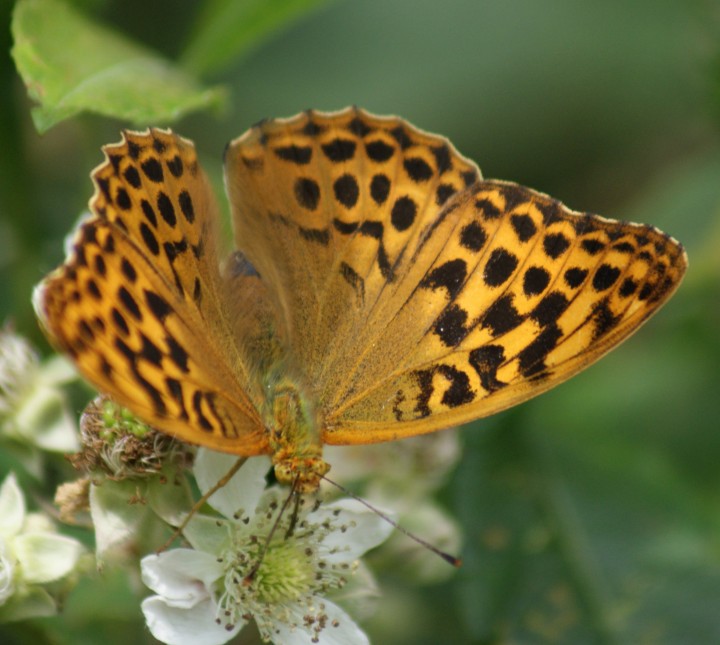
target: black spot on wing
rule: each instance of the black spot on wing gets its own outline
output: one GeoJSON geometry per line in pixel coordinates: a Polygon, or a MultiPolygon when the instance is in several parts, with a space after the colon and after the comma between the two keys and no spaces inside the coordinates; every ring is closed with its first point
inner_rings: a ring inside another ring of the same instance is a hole
{"type": "Polygon", "coordinates": [[[619,268],[606,264],[602,264],[596,271],[592,281],[593,287],[597,292],[606,290],[612,286],[618,279],[621,273],[619,268]]]}
{"type": "Polygon", "coordinates": [[[299,165],[305,165],[310,162],[312,155],[312,148],[309,146],[298,146],[294,144],[292,145],[279,147],[274,149],[274,152],[278,158],[299,165]]]}
{"type": "Polygon", "coordinates": [[[368,156],[371,160],[379,163],[387,161],[391,158],[395,151],[394,147],[381,140],[366,143],[366,151],[368,156]]]}
{"type": "Polygon", "coordinates": [[[174,177],[179,178],[182,176],[184,170],[182,160],[179,155],[175,155],[171,160],[166,161],[166,164],[171,173],[174,177]]]}
{"type": "Polygon", "coordinates": [[[317,243],[323,246],[327,246],[329,244],[330,236],[330,231],[327,229],[309,229],[311,228],[298,227],[298,231],[303,238],[309,241],[317,243]]]}
{"type": "Polygon", "coordinates": [[[308,178],[298,178],[295,183],[294,189],[296,197],[300,205],[309,210],[315,210],[318,205],[320,197],[320,188],[318,184],[315,180],[308,178]]]}
{"type": "Polygon", "coordinates": [[[556,259],[562,255],[570,246],[570,242],[564,234],[560,233],[553,233],[545,236],[543,243],[543,248],[546,255],[552,259],[556,259]]]}
{"type": "Polygon", "coordinates": [[[531,313],[530,317],[536,321],[539,325],[544,326],[555,324],[559,318],[565,311],[570,303],[564,294],[558,291],[552,291],[543,298],[531,313]]]}
{"type": "Polygon", "coordinates": [[[150,224],[156,229],[158,224],[157,216],[151,204],[147,200],[143,199],[141,201],[141,208],[145,217],[150,224]]]}
{"type": "Polygon", "coordinates": [[[463,259],[458,258],[446,262],[430,271],[423,279],[419,286],[435,290],[445,287],[451,299],[455,297],[461,289],[467,276],[467,264],[463,259]]]}
{"type": "Polygon", "coordinates": [[[162,167],[159,161],[155,158],[149,158],[140,165],[146,177],[155,183],[160,183],[164,180],[164,175],[162,167]]]}
{"type": "Polygon", "coordinates": [[[466,311],[454,303],[446,307],[438,317],[433,325],[433,331],[439,338],[444,345],[448,347],[456,347],[465,337],[469,330],[466,326],[468,315],[466,311]]]}
{"type": "Polygon", "coordinates": [[[527,269],[523,277],[523,290],[527,296],[533,296],[542,293],[547,287],[550,281],[550,275],[548,271],[541,267],[534,266],[527,269]]]}
{"type": "Polygon", "coordinates": [[[390,131],[391,136],[395,139],[398,144],[399,144],[400,148],[404,150],[408,148],[412,145],[412,141],[404,127],[401,124],[390,131]]]}
{"type": "Polygon", "coordinates": [[[585,239],[581,241],[581,248],[591,255],[596,255],[605,248],[605,244],[598,240],[594,239],[585,239]]]}
{"type": "Polygon", "coordinates": [[[322,145],[322,149],[326,157],[333,163],[340,163],[352,159],[355,153],[356,147],[356,143],[351,140],[337,138],[327,143],[322,145]]]}
{"type": "Polygon", "coordinates": [[[401,196],[394,202],[391,214],[391,221],[395,229],[400,232],[407,230],[414,223],[417,212],[417,204],[408,196],[401,196]]]}
{"type": "Polygon", "coordinates": [[[557,325],[552,324],[544,328],[538,336],[518,354],[520,372],[526,377],[530,377],[538,375],[546,370],[545,360],[547,356],[557,345],[562,336],[562,332],[557,325]]]}
{"type": "Polygon", "coordinates": [[[183,190],[179,195],[178,198],[181,210],[187,222],[191,224],[194,222],[195,218],[193,203],[191,197],[187,191],[183,190]]]}
{"type": "Polygon", "coordinates": [[[530,240],[534,236],[537,231],[537,229],[533,220],[528,214],[515,214],[510,217],[511,224],[519,240],[524,243],[530,240]]]}
{"type": "Polygon", "coordinates": [[[189,356],[186,351],[177,341],[172,335],[168,334],[165,338],[165,341],[168,348],[169,356],[173,363],[184,373],[188,373],[189,369],[188,364],[189,356]]]}
{"type": "Polygon", "coordinates": [[[159,191],[157,199],[157,205],[163,219],[169,226],[173,227],[176,225],[177,221],[174,207],[172,202],[166,193],[162,191],[159,191]]]}
{"type": "Polygon", "coordinates": [[[359,188],[356,179],[350,174],[346,173],[335,180],[333,187],[336,199],[344,206],[349,209],[355,206],[359,197],[359,188]]]}
{"type": "Polygon", "coordinates": [[[421,183],[430,179],[433,175],[433,171],[429,164],[423,159],[419,157],[409,157],[404,160],[403,165],[411,180],[417,183],[421,183]]]}
{"type": "Polygon", "coordinates": [[[386,200],[390,191],[390,179],[384,174],[377,174],[372,177],[370,188],[370,195],[377,205],[382,205],[386,200]]]}
{"type": "Polygon", "coordinates": [[[487,234],[481,225],[477,221],[472,221],[463,227],[460,234],[460,242],[463,247],[473,252],[477,252],[483,248],[487,240],[487,234]]]}
{"type": "Polygon", "coordinates": [[[506,249],[502,248],[496,248],[492,253],[484,269],[483,276],[484,281],[488,286],[495,287],[502,285],[510,278],[518,264],[518,258],[512,253],[506,249]]]}
{"type": "Polygon", "coordinates": [[[449,385],[443,393],[441,400],[442,404],[448,407],[453,408],[473,401],[476,395],[471,389],[468,375],[454,367],[449,365],[440,364],[429,369],[416,371],[414,375],[420,392],[416,401],[415,411],[421,419],[431,414],[429,403],[435,389],[433,382],[436,374],[442,375],[449,385]]]}
{"type": "Polygon", "coordinates": [[[137,321],[142,321],[142,313],[135,299],[125,287],[121,286],[117,291],[117,296],[124,307],[137,321]]]}
{"type": "Polygon", "coordinates": [[[134,188],[140,188],[141,184],[141,178],[139,173],[136,167],[130,164],[125,170],[123,174],[126,181],[134,188]]]}
{"type": "Polygon", "coordinates": [[[451,170],[452,167],[450,151],[446,143],[443,145],[431,148],[437,164],[438,172],[441,174],[451,170]]]}
{"type": "Polygon", "coordinates": [[[469,355],[469,362],[476,371],[480,379],[481,385],[486,391],[491,392],[498,390],[507,385],[507,383],[500,381],[497,376],[497,372],[499,368],[505,361],[505,349],[500,345],[486,345],[471,351],[469,355]]]}
{"type": "Polygon", "coordinates": [[[157,320],[164,322],[167,316],[172,313],[172,309],[168,302],[160,295],[152,291],[145,289],[144,291],[146,303],[157,320]]]}
{"type": "Polygon", "coordinates": [[[588,269],[582,269],[578,267],[571,267],[565,271],[564,275],[564,279],[567,285],[572,288],[576,288],[580,286],[586,278],[588,273],[588,269]]]}
{"type": "Polygon", "coordinates": [[[508,332],[520,325],[524,319],[513,305],[513,298],[511,294],[506,294],[494,302],[488,309],[485,314],[481,319],[480,323],[483,328],[489,328],[494,337],[508,332]]]}
{"type": "Polygon", "coordinates": [[[359,117],[355,117],[348,125],[348,130],[357,136],[362,138],[368,135],[373,131],[371,127],[364,121],[359,117]]]}
{"type": "Polygon", "coordinates": [[[616,326],[621,321],[622,315],[615,315],[612,311],[607,301],[606,297],[594,306],[590,317],[594,323],[593,335],[593,339],[597,339],[605,334],[616,326]]]}

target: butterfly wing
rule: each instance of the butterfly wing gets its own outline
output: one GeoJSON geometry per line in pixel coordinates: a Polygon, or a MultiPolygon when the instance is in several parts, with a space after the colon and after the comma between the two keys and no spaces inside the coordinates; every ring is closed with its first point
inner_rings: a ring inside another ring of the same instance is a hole
{"type": "Polygon", "coordinates": [[[678,243],[653,227],[608,220],[594,215],[574,213],[552,198],[508,182],[483,181],[464,193],[441,215],[430,237],[415,248],[409,261],[408,279],[415,285],[398,285],[398,302],[388,306],[394,313],[384,332],[388,338],[406,338],[412,348],[382,377],[361,361],[350,387],[327,418],[327,443],[371,442],[424,433],[487,416],[528,399],[559,384],[592,363],[630,335],[670,297],[680,283],[686,267],[686,256],[678,243]]]}
{"type": "Polygon", "coordinates": [[[125,133],[122,143],[105,147],[106,161],[92,173],[96,191],[90,205],[93,216],[78,227],[67,261],[38,286],[34,300],[40,320],[55,344],[73,357],[81,373],[97,387],[151,425],[187,441],[230,452],[249,455],[268,451],[260,416],[248,393],[250,380],[248,361],[229,326],[223,300],[225,287],[219,271],[217,251],[217,215],[207,180],[199,166],[192,144],[166,131],[152,130],[145,133],[125,133]]]}
{"type": "MultiPolygon", "coordinates": [[[[359,335],[372,314],[387,298],[405,269],[401,265],[406,249],[417,243],[419,232],[432,224],[445,201],[476,181],[480,174],[475,164],[461,157],[446,140],[420,132],[396,117],[376,117],[353,107],[331,115],[310,110],[292,119],[261,122],[230,145],[226,153],[226,182],[233,211],[236,246],[246,254],[274,295],[278,320],[285,321],[284,338],[320,409],[332,408],[361,356],[369,349],[359,335]],[[408,183],[408,173],[417,179],[408,183]]],[[[377,364],[378,372],[390,364],[377,364]]]]}
{"type": "Polygon", "coordinates": [[[429,432],[496,412],[551,388],[594,361],[629,335],[674,292],[687,263],[680,244],[653,228],[574,213],[551,198],[508,182],[481,181],[477,167],[454,150],[447,140],[419,131],[398,118],[383,118],[352,108],[331,115],[309,111],[292,119],[261,123],[230,145],[226,158],[226,179],[234,214],[236,244],[246,253],[274,294],[293,356],[303,372],[321,413],[326,443],[368,443],[429,432]]]}

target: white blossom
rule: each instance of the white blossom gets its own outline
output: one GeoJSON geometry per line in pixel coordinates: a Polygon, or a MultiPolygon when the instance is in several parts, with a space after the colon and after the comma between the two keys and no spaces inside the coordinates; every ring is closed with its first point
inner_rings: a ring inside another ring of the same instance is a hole
{"type": "Polygon", "coordinates": [[[55,613],[56,608],[52,597],[39,587],[65,578],[74,571],[83,552],[83,546],[74,539],[57,534],[49,520],[40,514],[26,512],[25,501],[14,475],[10,473],[0,488],[0,621],[11,620],[30,615],[49,615],[55,613]]]}
{"type": "Polygon", "coordinates": [[[0,433],[22,444],[29,444],[45,450],[61,452],[71,452],[78,449],[77,428],[60,386],[76,377],[74,370],[65,358],[55,356],[42,363],[27,341],[7,328],[0,330],[0,433]]]}
{"type": "MultiPolygon", "coordinates": [[[[263,640],[284,644],[307,643],[347,644],[368,642],[367,637],[346,612],[330,598],[348,583],[360,568],[359,557],[389,537],[392,527],[356,501],[343,499],[326,505],[310,504],[305,498],[292,498],[279,519],[280,508],[288,501],[290,490],[276,486],[265,489],[265,476],[270,466],[269,458],[250,458],[227,485],[210,498],[211,505],[224,515],[224,520],[197,514],[183,532],[193,548],[182,548],[144,558],[142,562],[143,581],[157,594],[145,600],[142,607],[150,630],[156,638],[170,645],[196,644],[213,645],[227,642],[250,621],[255,621],[263,640]]],[[[235,458],[201,449],[195,463],[195,475],[201,490],[205,492],[229,469],[235,458]]],[[[359,576],[370,581],[365,590],[368,596],[377,595],[377,589],[371,578],[359,576]]]]}

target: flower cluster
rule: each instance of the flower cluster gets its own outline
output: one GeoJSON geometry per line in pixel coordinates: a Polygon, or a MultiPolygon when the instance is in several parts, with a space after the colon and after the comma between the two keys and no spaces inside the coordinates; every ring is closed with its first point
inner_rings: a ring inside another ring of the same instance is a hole
{"type": "MultiPolygon", "coordinates": [[[[17,447],[26,446],[56,452],[70,452],[78,449],[76,425],[60,386],[77,377],[73,368],[64,358],[56,356],[42,363],[28,342],[7,326],[0,331],[0,435],[12,441],[17,447]]],[[[39,470],[38,466],[30,461],[26,450],[21,458],[28,469],[37,474],[39,470]]]]}
{"type": "Polygon", "coordinates": [[[37,513],[27,513],[24,499],[14,475],[10,473],[0,487],[0,589],[0,622],[23,619],[30,617],[52,615],[56,613],[58,600],[68,591],[72,583],[71,575],[75,570],[83,551],[81,544],[74,539],[59,535],[46,517],[37,513]]]}

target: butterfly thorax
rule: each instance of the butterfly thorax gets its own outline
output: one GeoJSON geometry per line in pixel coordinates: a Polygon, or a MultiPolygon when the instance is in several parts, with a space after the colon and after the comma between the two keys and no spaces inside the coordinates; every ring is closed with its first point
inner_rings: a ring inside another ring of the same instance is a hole
{"type": "Polygon", "coordinates": [[[322,458],[322,446],[316,417],[307,399],[295,383],[288,379],[282,379],[274,387],[270,386],[267,399],[266,424],[269,430],[272,459],[277,480],[281,483],[291,485],[299,492],[308,493],[316,491],[319,486],[321,477],[328,472],[330,467],[322,458]]]}

